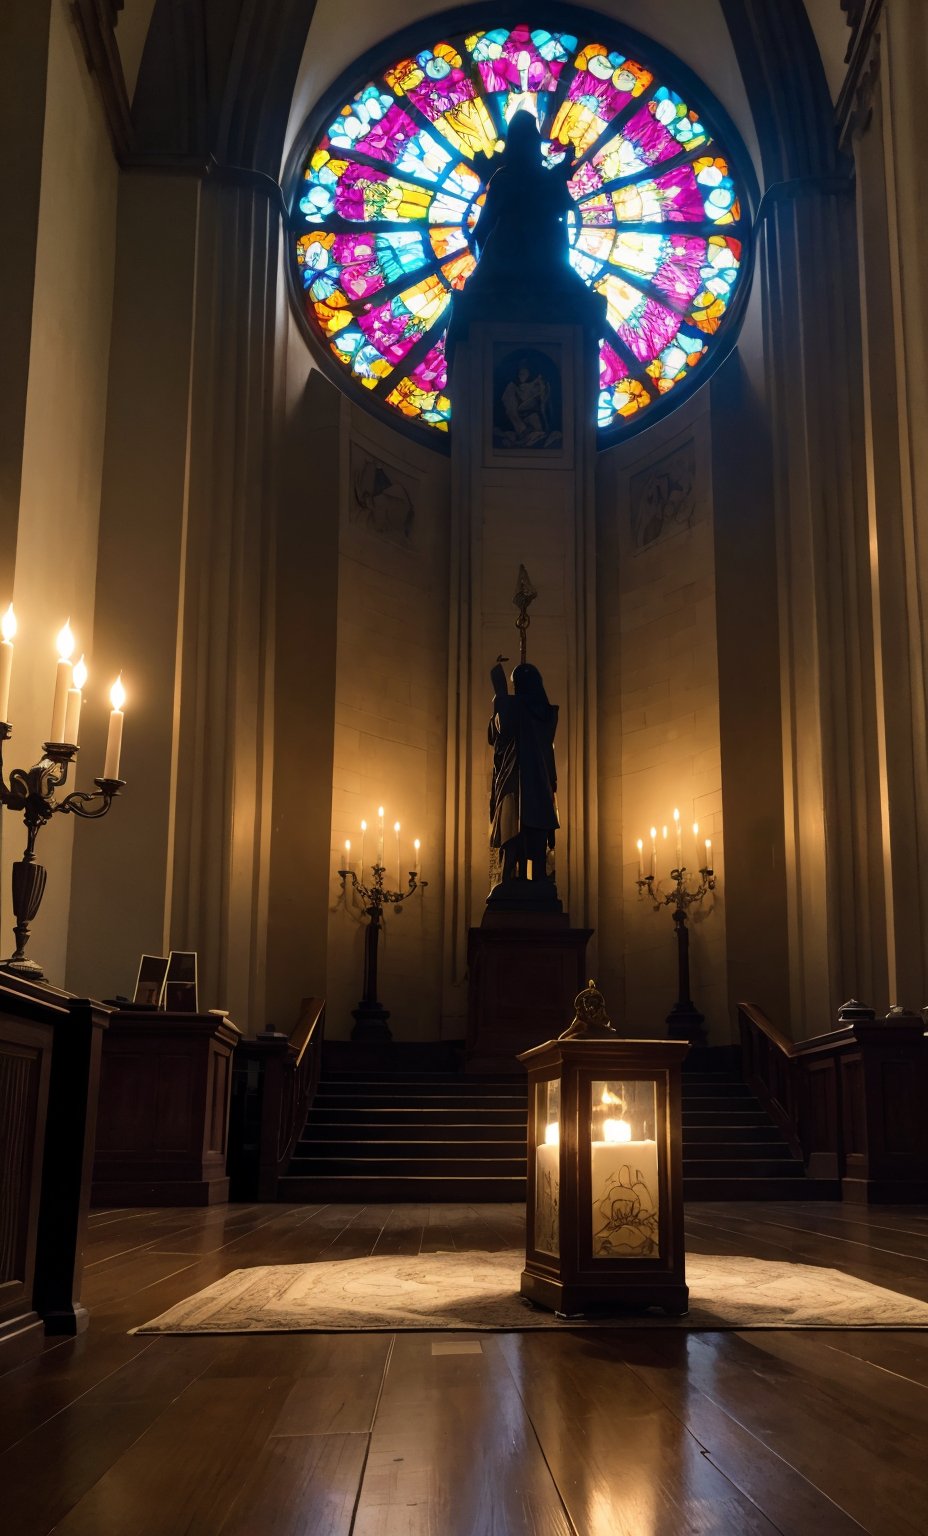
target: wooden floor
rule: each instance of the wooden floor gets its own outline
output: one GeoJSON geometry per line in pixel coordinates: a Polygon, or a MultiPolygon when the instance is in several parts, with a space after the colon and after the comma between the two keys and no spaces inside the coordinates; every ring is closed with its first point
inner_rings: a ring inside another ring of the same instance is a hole
{"type": "MultiPolygon", "coordinates": [[[[510,1334],[287,1335],[214,1338],[129,1337],[127,1331],[236,1267],[391,1253],[512,1247],[522,1240],[522,1211],[516,1206],[239,1206],[202,1211],[106,1211],[93,1214],[84,1298],[92,1308],[92,1328],[0,1378],[0,1527],[7,1536],[330,1536],[722,1536],[852,1536],[911,1536],[928,1528],[928,1333],[901,1331],[692,1332],[612,1330],[510,1334]]],[[[686,1209],[689,1250],[786,1258],[827,1265],[928,1301],[928,1210],[859,1211],[819,1204],[691,1205],[686,1209]]]]}

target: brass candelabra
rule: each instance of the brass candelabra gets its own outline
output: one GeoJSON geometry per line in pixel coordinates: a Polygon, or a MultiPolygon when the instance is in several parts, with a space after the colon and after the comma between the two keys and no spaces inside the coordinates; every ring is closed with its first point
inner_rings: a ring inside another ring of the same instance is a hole
{"type": "Polygon", "coordinates": [[[40,760],[30,769],[16,768],[10,771],[8,783],[4,775],[2,754],[3,744],[11,738],[12,728],[8,722],[0,722],[0,804],[17,813],[22,812],[27,834],[27,843],[22,859],[14,863],[12,870],[15,952],[0,969],[38,981],[45,980],[42,968],[36,961],[26,958],[25,950],[30,938],[30,927],[39,910],[47,882],[47,870],[35,860],[35,845],[38,833],[57,813],[73,814],[83,819],[99,819],[107,813],[126,781],[119,779],[95,778],[95,791],[73,791],[59,800],[55,793],[66,785],[70,768],[80,750],[75,743],[44,742],[40,760]]]}
{"type": "Polygon", "coordinates": [[[664,894],[655,889],[655,877],[653,873],[639,878],[636,883],[642,897],[646,891],[656,911],[672,906],[678,958],[678,997],[666,1019],[670,1039],[686,1039],[694,1044],[705,1044],[704,1016],[696,1007],[690,996],[689,941],[687,914],[689,907],[702,901],[707,893],[717,887],[712,867],[704,867],[699,870],[699,882],[695,889],[689,889],[685,864],[670,871],[673,888],[664,894]]]}
{"type": "Polygon", "coordinates": [[[417,890],[424,890],[429,883],[420,878],[417,869],[408,872],[408,888],[404,891],[390,891],[384,884],[386,867],[379,861],[372,866],[373,883],[367,887],[353,869],[339,869],[338,874],[344,890],[352,889],[359,894],[364,904],[364,914],[369,920],[365,933],[362,995],[357,1008],[351,1011],[355,1021],[352,1040],[369,1042],[387,1042],[393,1038],[388,1025],[389,1013],[378,1000],[378,955],[385,906],[394,905],[398,915],[402,910],[402,903],[417,890]]]}

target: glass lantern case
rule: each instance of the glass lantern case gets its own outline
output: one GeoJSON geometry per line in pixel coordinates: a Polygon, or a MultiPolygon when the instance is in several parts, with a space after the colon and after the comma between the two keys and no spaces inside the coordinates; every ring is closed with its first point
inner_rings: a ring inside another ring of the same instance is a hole
{"type": "Polygon", "coordinates": [[[689,1046],[683,1041],[619,1039],[608,1022],[601,996],[592,985],[577,999],[577,1019],[565,1035],[522,1054],[529,1076],[527,1244],[521,1291],[530,1300],[570,1316],[595,1308],[656,1306],[675,1314],[686,1313],[688,1301],[684,1267],[682,1191],[681,1065],[689,1046]]]}

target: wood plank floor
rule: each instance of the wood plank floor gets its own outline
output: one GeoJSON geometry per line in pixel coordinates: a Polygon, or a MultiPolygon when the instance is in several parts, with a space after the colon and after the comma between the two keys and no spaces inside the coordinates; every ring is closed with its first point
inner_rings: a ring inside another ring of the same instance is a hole
{"type": "MultiPolygon", "coordinates": [[[[236,1206],[199,1211],[100,1210],[92,1215],[84,1296],[94,1320],[82,1339],[48,1343],[42,1355],[0,1377],[0,1524],[5,1536],[400,1536],[850,1536],[910,1536],[928,1532],[928,1333],[899,1330],[704,1332],[611,1330],[474,1335],[428,1333],[139,1338],[126,1332],[236,1267],[456,1249],[499,1250],[521,1244],[521,1206],[236,1206]]],[[[690,1251],[784,1258],[824,1265],[928,1301],[928,1209],[872,1210],[815,1204],[689,1205],[686,1220],[690,1251]]]]}

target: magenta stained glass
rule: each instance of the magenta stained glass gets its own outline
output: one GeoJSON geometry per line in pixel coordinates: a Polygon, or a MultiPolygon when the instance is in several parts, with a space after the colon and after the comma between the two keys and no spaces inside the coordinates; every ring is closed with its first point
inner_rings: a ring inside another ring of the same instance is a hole
{"type": "Polygon", "coordinates": [[[601,42],[523,24],[443,37],[388,63],[336,109],[303,156],[294,212],[293,259],[307,325],[349,384],[417,426],[447,433],[451,417],[444,346],[452,296],[474,271],[473,231],[513,113],[528,108],[537,118],[549,164],[569,163],[569,188],[576,205],[569,227],[570,259],[582,278],[607,302],[608,332],[601,340],[598,424],[605,432],[644,419],[649,409],[700,371],[732,318],[733,302],[745,278],[748,231],[744,201],[730,157],[694,106],[662,79],[648,61],[601,42]]]}

